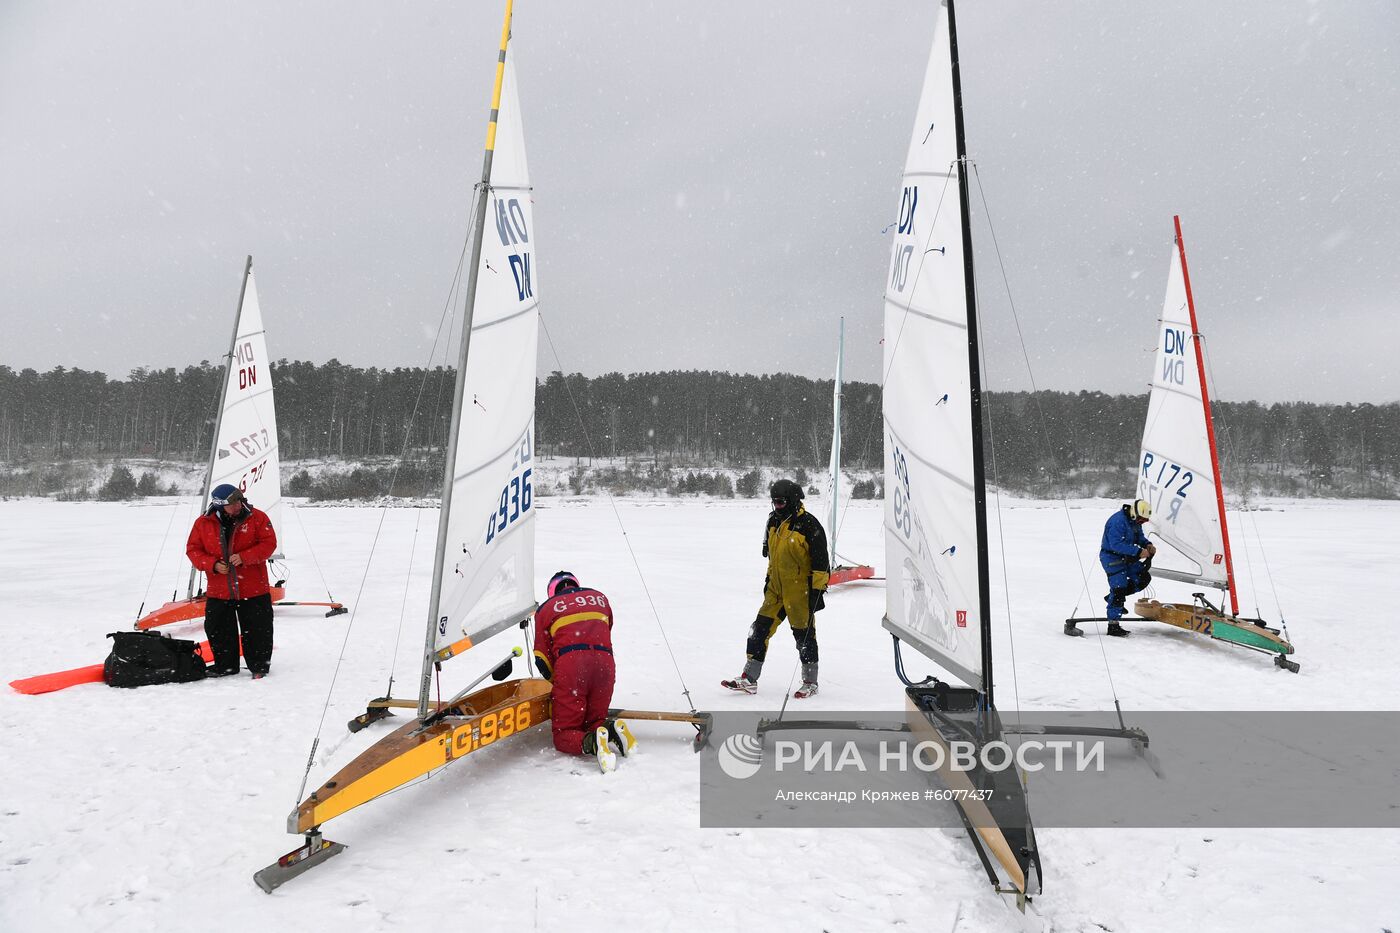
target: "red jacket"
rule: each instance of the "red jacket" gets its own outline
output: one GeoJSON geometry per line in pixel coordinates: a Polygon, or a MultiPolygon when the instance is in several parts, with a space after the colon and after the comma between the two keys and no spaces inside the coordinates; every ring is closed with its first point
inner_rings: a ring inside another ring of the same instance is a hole
{"type": "Polygon", "coordinates": [[[241,566],[231,567],[229,574],[214,573],[215,562],[224,560],[221,519],[212,510],[196,519],[187,541],[187,554],[193,566],[207,575],[207,596],[218,599],[232,599],[230,580],[236,580],[237,598],[244,599],[265,594],[270,591],[266,562],[276,551],[276,536],[267,514],[247,505],[233,529],[228,555],[239,554],[243,562],[241,566]]]}
{"type": "Polygon", "coordinates": [[[552,679],[561,651],[582,656],[590,651],[604,649],[611,651],[612,612],[607,597],[596,589],[583,588],[563,592],[542,604],[535,613],[535,627],[534,654],[537,666],[545,677],[552,679]],[[568,649],[573,645],[587,645],[588,649],[568,649]]]}

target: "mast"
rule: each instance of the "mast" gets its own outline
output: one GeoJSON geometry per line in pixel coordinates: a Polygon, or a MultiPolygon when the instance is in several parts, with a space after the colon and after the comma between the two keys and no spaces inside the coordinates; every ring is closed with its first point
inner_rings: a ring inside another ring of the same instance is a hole
{"type": "Polygon", "coordinates": [[[979,608],[981,631],[982,690],[987,708],[994,707],[991,618],[988,579],[989,569],[984,456],[982,444],[981,395],[975,277],[970,222],[970,196],[967,178],[967,163],[958,53],[953,0],[946,0],[947,7],[954,106],[959,195],[962,221],[962,245],[965,275],[965,297],[967,310],[971,428],[979,586],[979,608]]]}
{"type": "Polygon", "coordinates": [[[835,568],[837,564],[837,535],[841,450],[841,411],[844,345],[844,315],[839,322],[838,353],[834,384],[833,417],[833,433],[830,472],[831,470],[831,501],[827,533],[830,552],[830,567],[835,568]]]}
{"type": "Polygon", "coordinates": [[[1231,614],[1238,616],[1239,612],[1235,578],[1233,569],[1222,483],[1201,342],[1194,304],[1179,215],[1174,215],[1175,239],[1181,264],[1201,392],[1202,403],[1219,515],[1227,581],[1231,603],[1231,614]]]}
{"type": "MultiPolygon", "coordinates": [[[[208,506],[208,500],[218,449],[218,443],[224,415],[224,409],[241,320],[242,310],[248,282],[251,274],[252,256],[247,255],[245,265],[245,269],[240,290],[229,347],[226,357],[226,363],[213,432],[209,458],[203,485],[203,499],[201,503],[201,512],[208,506]]],[[[186,598],[193,598],[196,579],[198,571],[191,566],[186,598]]]]}
{"type": "Polygon", "coordinates": [[[513,0],[507,0],[502,30],[486,140],[481,180],[478,185],[468,282],[465,293],[465,307],[458,358],[448,446],[445,451],[444,474],[430,599],[429,603],[417,715],[420,720],[427,718],[431,677],[435,662],[435,636],[441,597],[441,580],[444,564],[463,400],[487,204],[512,13],[513,0]]]}

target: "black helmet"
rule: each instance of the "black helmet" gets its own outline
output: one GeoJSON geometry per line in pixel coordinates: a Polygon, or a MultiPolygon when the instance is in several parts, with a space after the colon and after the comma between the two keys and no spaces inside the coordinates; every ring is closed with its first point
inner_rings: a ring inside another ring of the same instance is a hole
{"type": "Polygon", "coordinates": [[[770,487],[770,495],[775,511],[795,510],[798,504],[804,498],[804,491],[800,485],[791,480],[781,479],[774,482],[770,487]]]}

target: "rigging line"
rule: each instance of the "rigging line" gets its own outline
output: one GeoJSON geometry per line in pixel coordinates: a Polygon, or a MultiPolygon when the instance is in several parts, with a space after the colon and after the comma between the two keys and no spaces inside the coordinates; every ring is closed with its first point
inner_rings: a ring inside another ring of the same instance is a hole
{"type": "MultiPolygon", "coordinates": [[[[785,715],[786,707],[793,693],[793,686],[798,670],[802,662],[799,650],[799,654],[790,674],[789,681],[778,716],[778,721],[781,722],[785,715]]],[[[815,619],[815,615],[808,624],[813,624],[815,619]]]]}
{"type": "MultiPolygon", "coordinates": [[[[150,587],[159,568],[160,560],[160,555],[164,553],[164,548],[176,515],[180,510],[180,500],[177,499],[171,509],[171,515],[160,545],[156,552],[156,556],[152,566],[152,570],[143,596],[142,604],[143,608],[149,597],[150,587]]],[[[138,620],[140,616],[140,610],[138,610],[138,620]]]]}
{"type": "MultiPolygon", "coordinates": [[[[1048,453],[1053,451],[1046,431],[1044,413],[1037,396],[1038,389],[1010,286],[1009,279],[980,177],[980,171],[974,161],[973,171],[991,238],[997,258],[1011,313],[1032,388],[1032,398],[1035,402],[1041,430],[1040,434],[1048,453]]],[[[1060,500],[1079,569],[1084,592],[1089,593],[1087,577],[1074,530],[1067,499],[1061,494],[1060,500]]],[[[1100,634],[1098,641],[1111,692],[1117,702],[1118,696],[1107,654],[1100,634]]],[[[1071,427],[1071,442],[1074,440],[1071,427]]]]}
{"type": "MultiPolygon", "coordinates": [[[[644,575],[612,492],[605,487],[603,491],[610,505],[642,587],[680,683],[685,697],[692,713],[696,711],[694,704],[644,575]]],[[[595,457],[591,436],[581,415],[581,411],[569,385],[569,380],[564,378],[564,387],[589,450],[590,460],[595,457]]],[[[559,371],[563,370],[562,363],[548,328],[541,308],[538,313],[540,325],[559,371]]]]}
{"type": "Polygon", "coordinates": [[[334,598],[330,590],[313,546],[311,542],[311,538],[300,515],[299,511],[291,500],[287,499],[288,510],[295,516],[302,532],[307,551],[310,555],[328,599],[334,602],[334,598]]]}
{"type": "MultiPolygon", "coordinates": [[[[386,501],[379,509],[379,516],[354,601],[351,606],[340,650],[334,667],[313,740],[312,748],[302,780],[302,791],[314,763],[315,747],[319,742],[335,686],[344,661],[346,649],[358,615],[358,609],[388,510],[386,501]]],[[[440,316],[438,331],[429,355],[430,363],[435,354],[442,336],[443,324],[448,318],[452,307],[451,300],[456,291],[472,236],[469,232],[465,238],[448,296],[440,316]]],[[[405,431],[404,442],[390,478],[388,489],[392,491],[399,470],[412,438],[412,430],[426,386],[429,371],[425,370],[405,431]]],[[[476,211],[474,202],[468,217],[467,230],[472,230],[476,211]]],[[[301,790],[296,799],[301,800],[301,790]]],[[[389,676],[392,683],[392,669],[389,676]]]]}
{"type": "Polygon", "coordinates": [[[386,696],[392,696],[393,674],[396,668],[397,656],[399,651],[406,612],[406,608],[410,587],[413,562],[416,551],[421,519],[424,508],[415,508],[417,515],[415,521],[413,542],[409,551],[408,567],[405,576],[404,588],[394,647],[391,658],[389,686],[386,690],[386,696]]]}
{"type": "MultiPolygon", "coordinates": [[[[1279,617],[1284,636],[1288,637],[1283,610],[1267,558],[1267,553],[1257,519],[1248,511],[1242,509],[1240,514],[1250,522],[1254,530],[1256,541],[1279,617]]],[[[1218,381],[1214,374],[1212,357],[1209,344],[1203,335],[1198,334],[1201,344],[1212,389],[1218,387],[1218,381]]],[[[1232,461],[1240,460],[1234,445],[1233,432],[1223,432],[1227,448],[1227,454],[1232,461]]],[[[1247,535],[1242,534],[1241,539],[1246,549],[1246,562],[1249,568],[1252,584],[1255,579],[1249,555],[1247,535]]],[[[1256,616],[1261,616],[1258,605],[1258,586],[1254,585],[1256,610],[1256,616]]],[[[1248,489],[1246,486],[1243,499],[1246,506],[1248,503],[1248,489]]]]}
{"type": "MultiPolygon", "coordinates": [[[[993,408],[984,391],[983,410],[986,414],[987,446],[991,453],[991,462],[1002,573],[1008,637],[1010,647],[1013,690],[1016,706],[1016,717],[1018,725],[1022,725],[1022,707],[1020,699],[1014,633],[1004,527],[1002,522],[1001,491],[996,454],[996,437],[994,427],[993,408]]],[[[988,373],[983,328],[984,315],[978,315],[978,351],[981,362],[981,372],[988,373]]],[[[973,289],[975,302],[981,307],[978,280],[974,271],[973,289]]]]}

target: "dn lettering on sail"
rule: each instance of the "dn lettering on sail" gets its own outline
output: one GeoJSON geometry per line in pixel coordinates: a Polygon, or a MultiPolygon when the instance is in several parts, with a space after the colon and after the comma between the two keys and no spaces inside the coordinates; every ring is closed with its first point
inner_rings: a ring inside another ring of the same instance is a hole
{"type": "Polygon", "coordinates": [[[1186,376],[1185,356],[1187,344],[1187,334],[1182,328],[1166,327],[1163,333],[1163,352],[1160,379],[1163,383],[1181,386],[1185,386],[1186,376]]]}
{"type": "Polygon", "coordinates": [[[523,209],[518,198],[498,199],[496,201],[496,226],[502,246],[519,250],[511,253],[508,257],[519,300],[523,301],[533,296],[533,289],[530,251],[523,246],[529,243],[528,227],[523,209]]]}
{"type": "MultiPolygon", "coordinates": [[[[918,198],[918,186],[907,186],[903,188],[898,225],[898,235],[902,236],[907,235],[912,237],[914,233],[914,224],[918,198]]],[[[895,249],[892,259],[891,284],[896,290],[902,292],[906,285],[914,248],[911,242],[895,249]]]]}
{"type": "Polygon", "coordinates": [[[257,380],[257,369],[253,346],[250,341],[246,341],[236,347],[234,353],[234,361],[238,367],[238,389],[244,390],[256,384],[257,380]]]}

